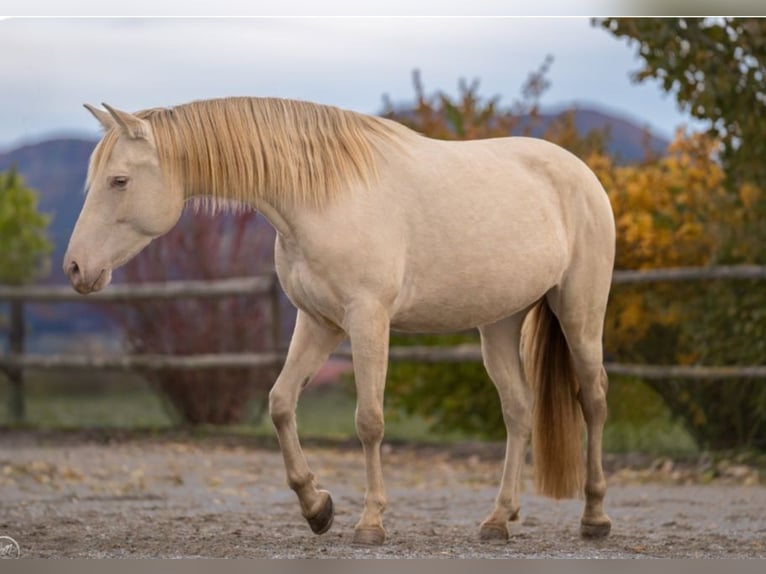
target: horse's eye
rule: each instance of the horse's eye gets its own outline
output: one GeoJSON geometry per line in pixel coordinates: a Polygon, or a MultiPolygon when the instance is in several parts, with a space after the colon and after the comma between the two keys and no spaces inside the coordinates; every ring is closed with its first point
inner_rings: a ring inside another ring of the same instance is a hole
{"type": "Polygon", "coordinates": [[[110,179],[110,187],[117,189],[125,189],[127,185],[129,177],[123,176],[115,176],[110,179]]]}

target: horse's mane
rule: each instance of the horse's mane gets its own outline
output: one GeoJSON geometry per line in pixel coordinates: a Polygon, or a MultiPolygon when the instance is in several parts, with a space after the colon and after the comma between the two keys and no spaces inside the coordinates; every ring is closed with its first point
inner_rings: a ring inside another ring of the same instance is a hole
{"type": "MultiPolygon", "coordinates": [[[[376,143],[394,136],[394,124],[378,118],[319,104],[276,98],[242,98],[197,101],[175,107],[144,110],[134,114],[150,123],[166,185],[182,187],[187,197],[199,197],[215,211],[231,201],[245,203],[262,198],[278,203],[305,204],[321,207],[355,183],[366,185],[377,176],[374,150],[376,143]]],[[[110,129],[104,136],[94,152],[88,177],[89,181],[106,163],[120,134],[119,129],[110,129]]]]}

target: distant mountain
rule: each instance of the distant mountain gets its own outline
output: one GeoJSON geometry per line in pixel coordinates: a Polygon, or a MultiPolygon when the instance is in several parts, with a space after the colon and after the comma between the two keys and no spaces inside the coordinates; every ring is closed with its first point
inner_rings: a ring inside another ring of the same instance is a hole
{"type": "MultiPolygon", "coordinates": [[[[530,135],[534,137],[543,137],[553,122],[571,113],[575,129],[583,136],[592,131],[601,132],[606,136],[604,141],[606,150],[619,164],[628,164],[643,161],[647,155],[647,148],[652,154],[661,155],[665,153],[670,142],[666,139],[651,132],[647,126],[639,126],[636,122],[600,111],[586,108],[566,108],[555,112],[539,113],[534,120],[529,116],[520,116],[518,125],[509,135],[530,135]]],[[[396,114],[408,118],[413,118],[415,111],[404,106],[394,106],[396,114]]]]}
{"type": "MultiPolygon", "coordinates": [[[[593,109],[573,109],[575,127],[580,134],[585,134],[593,130],[600,131],[606,131],[608,138],[606,144],[607,151],[621,163],[634,163],[643,160],[646,156],[646,146],[655,154],[663,154],[667,149],[669,144],[668,140],[651,133],[648,129],[637,125],[632,121],[617,117],[593,109]]],[[[567,111],[553,113],[542,113],[539,117],[539,123],[532,128],[531,133],[536,137],[541,137],[552,121],[567,111]]]]}
{"type": "MultiPolygon", "coordinates": [[[[0,154],[0,171],[15,165],[27,184],[39,192],[39,203],[41,211],[51,214],[53,218],[50,228],[50,236],[55,246],[52,258],[52,273],[47,283],[67,283],[60,266],[68,240],[82,205],[82,192],[86,176],[88,159],[97,141],[78,139],[53,139],[25,146],[0,154]]],[[[638,161],[644,157],[644,142],[649,141],[651,149],[662,153],[668,146],[667,140],[647,133],[645,129],[630,121],[590,109],[578,109],[574,111],[574,125],[582,134],[594,129],[609,128],[608,150],[627,163],[638,161]]],[[[34,306],[30,314],[34,328],[38,331],[91,332],[105,327],[105,320],[88,305],[53,305],[49,306],[34,306]]],[[[538,125],[533,131],[533,135],[540,135],[551,121],[560,114],[542,114],[538,125]]]]}

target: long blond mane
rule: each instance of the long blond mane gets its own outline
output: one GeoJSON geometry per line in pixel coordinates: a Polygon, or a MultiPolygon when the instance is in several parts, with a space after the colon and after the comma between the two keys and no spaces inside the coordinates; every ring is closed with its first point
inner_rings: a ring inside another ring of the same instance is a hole
{"type": "MultiPolygon", "coordinates": [[[[279,204],[306,204],[321,207],[355,184],[367,185],[377,177],[375,149],[378,144],[394,135],[394,124],[378,118],[319,104],[276,98],[227,98],[193,102],[175,107],[144,110],[134,115],[149,122],[156,145],[165,184],[174,188],[180,187],[187,197],[199,197],[215,210],[231,201],[245,203],[266,199],[279,204]]],[[[106,163],[120,134],[117,128],[106,133],[94,152],[88,176],[89,181],[106,163]]]]}

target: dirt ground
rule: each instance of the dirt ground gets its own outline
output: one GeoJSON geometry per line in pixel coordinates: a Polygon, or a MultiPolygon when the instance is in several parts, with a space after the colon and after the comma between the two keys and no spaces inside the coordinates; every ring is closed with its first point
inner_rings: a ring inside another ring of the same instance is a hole
{"type": "Polygon", "coordinates": [[[389,540],[382,548],[365,548],[352,545],[353,527],[361,510],[364,478],[361,452],[353,445],[308,444],[305,452],[322,486],[332,492],[336,509],[335,523],[327,535],[314,536],[301,517],[296,497],[286,486],[281,455],[273,445],[247,439],[193,439],[187,436],[135,437],[53,435],[9,430],[0,435],[0,536],[10,536],[18,542],[22,557],[102,558],[107,557],[230,557],[313,558],[414,557],[423,558],[580,557],[607,558],[680,557],[766,557],[766,488],[757,469],[735,464],[680,463],[608,457],[607,511],[614,522],[611,537],[601,541],[583,541],[577,533],[583,501],[554,502],[531,494],[531,468],[526,468],[521,520],[512,524],[509,543],[483,543],[478,540],[478,525],[491,506],[500,477],[500,445],[464,445],[456,447],[384,446],[384,466],[389,502],[385,520],[389,540]]]}

